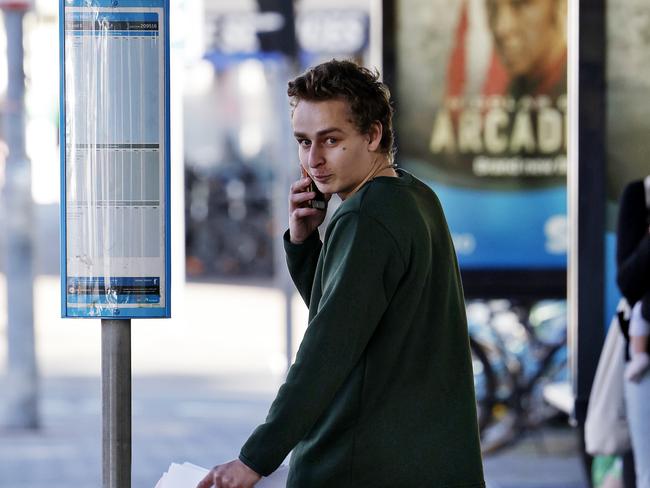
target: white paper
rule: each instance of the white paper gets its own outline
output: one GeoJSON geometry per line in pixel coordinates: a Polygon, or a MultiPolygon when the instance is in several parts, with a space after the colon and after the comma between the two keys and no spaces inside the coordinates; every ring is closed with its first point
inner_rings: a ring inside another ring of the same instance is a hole
{"type": "MultiPolygon", "coordinates": [[[[198,483],[205,477],[209,470],[193,464],[186,462],[182,464],[172,463],[167,472],[163,474],[161,478],[154,488],[195,488],[198,483]]],[[[254,486],[257,488],[285,488],[288,472],[288,467],[283,465],[268,477],[263,478],[254,486]]]]}

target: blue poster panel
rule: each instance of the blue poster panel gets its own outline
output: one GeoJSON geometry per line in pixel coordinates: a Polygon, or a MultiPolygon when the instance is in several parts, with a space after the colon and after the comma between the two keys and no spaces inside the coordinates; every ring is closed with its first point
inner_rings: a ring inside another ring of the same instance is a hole
{"type": "Polygon", "coordinates": [[[63,317],[80,317],[141,318],[170,316],[170,255],[169,140],[169,77],[168,2],[163,0],[63,0],[60,5],[61,69],[61,240],[62,312],[63,317]]]}

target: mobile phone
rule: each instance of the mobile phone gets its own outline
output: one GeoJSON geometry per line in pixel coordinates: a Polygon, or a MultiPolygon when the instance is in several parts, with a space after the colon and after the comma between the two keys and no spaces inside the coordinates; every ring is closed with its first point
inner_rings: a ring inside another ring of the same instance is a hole
{"type": "Polygon", "coordinates": [[[313,181],[309,184],[309,191],[315,193],[316,197],[309,201],[309,207],[322,210],[326,209],[327,205],[324,195],[317,187],[313,181]]]}
{"type": "MultiPolygon", "coordinates": [[[[308,202],[308,205],[312,208],[323,210],[327,208],[327,203],[324,194],[319,190],[314,182],[310,179],[310,183],[308,189],[309,192],[314,192],[316,195],[316,197],[308,202]]],[[[309,177],[309,175],[301,164],[301,172],[303,176],[309,177]]]]}

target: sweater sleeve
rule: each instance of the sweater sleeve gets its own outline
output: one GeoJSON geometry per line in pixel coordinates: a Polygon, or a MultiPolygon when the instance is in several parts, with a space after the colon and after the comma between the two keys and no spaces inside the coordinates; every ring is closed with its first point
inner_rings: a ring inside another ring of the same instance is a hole
{"type": "Polygon", "coordinates": [[[318,309],[310,322],[298,352],[296,360],[270,409],[266,421],[255,430],[241,450],[239,459],[264,477],[274,471],[300,440],[304,438],[331,403],[337,392],[361,357],[389,302],[405,269],[395,241],[385,228],[369,216],[362,218],[357,213],[351,212],[342,215],[331,224],[331,230],[323,250],[322,296],[318,304],[318,309]]]}
{"type": "Polygon", "coordinates": [[[295,244],[291,243],[289,235],[289,229],[284,233],[284,245],[287,263],[289,272],[296,287],[307,306],[309,306],[315,273],[322,246],[318,231],[314,231],[306,241],[300,244],[295,244]]]}
{"type": "Polygon", "coordinates": [[[617,230],[617,282],[622,293],[631,304],[639,300],[650,288],[650,236],[648,229],[644,191],[642,182],[634,182],[626,187],[621,200],[617,230]]]}

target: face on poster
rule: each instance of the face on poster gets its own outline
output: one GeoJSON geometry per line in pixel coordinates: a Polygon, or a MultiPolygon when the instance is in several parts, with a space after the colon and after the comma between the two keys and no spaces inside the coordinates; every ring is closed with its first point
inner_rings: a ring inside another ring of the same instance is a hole
{"type": "Polygon", "coordinates": [[[442,201],[454,237],[460,264],[465,268],[535,269],[562,268],[566,267],[567,77],[566,4],[564,0],[403,0],[398,2],[397,47],[397,120],[398,146],[401,162],[432,186],[442,201]]]}
{"type": "Polygon", "coordinates": [[[114,2],[66,0],[62,22],[64,83],[62,93],[63,160],[62,175],[64,179],[62,261],[63,315],[70,317],[164,317],[169,315],[169,260],[168,123],[166,11],[163,0],[121,1],[117,7],[114,2]]]}

